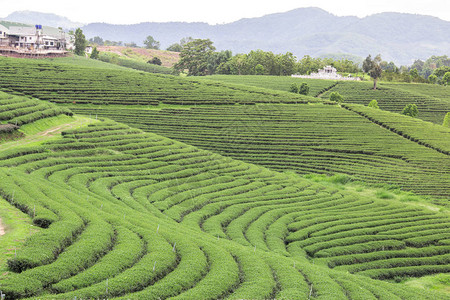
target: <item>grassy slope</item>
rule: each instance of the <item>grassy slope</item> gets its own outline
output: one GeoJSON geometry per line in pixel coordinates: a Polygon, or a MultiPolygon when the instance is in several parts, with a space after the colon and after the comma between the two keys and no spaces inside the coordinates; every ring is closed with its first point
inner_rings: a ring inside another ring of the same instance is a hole
{"type": "MultiPolygon", "coordinates": [[[[428,96],[432,93],[425,94],[417,91],[418,84],[408,84],[404,85],[394,84],[379,84],[377,90],[373,90],[373,85],[368,82],[340,82],[337,85],[322,95],[320,96],[324,99],[328,99],[331,92],[339,92],[344,98],[344,102],[360,104],[367,106],[370,101],[374,99],[378,101],[378,104],[381,109],[393,112],[401,113],[405,105],[413,103],[417,105],[419,112],[417,117],[423,120],[438,124],[442,124],[444,116],[450,109],[450,102],[445,98],[428,96]]],[[[436,90],[432,94],[443,94],[442,87],[436,86],[436,90]]],[[[428,88],[433,88],[433,85],[424,85],[428,88]]]]}
{"type": "Polygon", "coordinates": [[[202,79],[213,80],[223,82],[253,86],[257,87],[284,91],[289,92],[291,84],[300,84],[306,82],[310,87],[310,91],[309,95],[315,97],[319,94],[323,92],[324,89],[327,89],[337,82],[330,80],[324,80],[306,79],[296,78],[285,76],[272,76],[236,75],[214,75],[199,78],[202,79]]]}
{"type": "Polygon", "coordinates": [[[294,170],[300,174],[315,173],[344,173],[371,184],[384,183],[395,185],[426,195],[445,199],[449,196],[447,187],[450,183],[447,174],[450,167],[449,156],[438,151],[446,152],[450,150],[447,142],[450,131],[440,126],[382,111],[376,111],[370,115],[375,121],[369,120],[352,111],[329,105],[276,105],[201,107],[189,110],[179,110],[172,108],[160,110],[142,110],[130,107],[115,108],[74,105],[69,107],[76,112],[84,114],[94,114],[114,119],[149,132],[153,132],[231,157],[278,170],[294,170]],[[382,127],[375,123],[379,117],[381,123],[386,123],[388,127],[382,127]],[[403,134],[392,132],[396,129],[403,134]]]}
{"type": "Polygon", "coordinates": [[[179,53],[175,52],[160,50],[151,49],[135,48],[120,46],[99,46],[97,49],[101,52],[107,52],[116,54],[120,56],[136,60],[142,62],[146,63],[154,57],[160,58],[162,62],[162,66],[171,68],[179,59],[179,53]]]}
{"type": "MultiPolygon", "coordinates": [[[[285,215],[284,211],[296,214],[303,219],[308,215],[339,217],[345,220],[347,213],[369,213],[365,205],[376,204],[375,208],[422,215],[426,220],[445,216],[421,209],[417,210],[395,202],[370,199],[358,199],[345,192],[312,184],[294,174],[282,174],[229,159],[151,134],[145,134],[114,123],[100,123],[83,129],[68,132],[63,140],[54,141],[39,150],[50,149],[58,160],[42,157],[35,163],[32,154],[26,154],[18,160],[1,159],[4,166],[17,165],[9,170],[10,176],[19,176],[34,183],[34,190],[54,190],[52,194],[44,193],[73,212],[84,216],[95,226],[107,221],[116,229],[124,227],[141,234],[152,243],[148,245],[157,248],[148,252],[153,255],[144,273],[138,276],[119,276],[111,278],[108,286],[111,297],[118,296],[137,299],[151,296],[176,295],[201,298],[217,298],[224,295],[234,298],[261,298],[282,297],[302,299],[313,289],[316,296],[325,299],[361,298],[382,293],[408,298],[415,294],[417,299],[445,299],[444,295],[386,283],[331,270],[319,265],[313,265],[292,247],[292,256],[264,249],[272,246],[253,231],[266,227],[285,215]],[[219,205],[231,205],[232,210],[223,210],[224,218],[228,211],[237,211],[241,224],[232,221],[218,240],[214,231],[197,223],[221,214],[222,210],[209,205],[215,202],[219,205]],[[172,253],[172,246],[180,256],[180,263],[167,271],[167,277],[160,275],[148,283],[130,290],[129,281],[153,275],[149,270],[156,260],[159,273],[166,263],[160,256],[167,252],[172,253]],[[138,190],[128,195],[125,188],[119,201],[107,190],[116,179],[127,186],[146,187],[149,191],[140,196],[138,190]],[[258,185],[262,190],[244,189],[240,191],[255,199],[247,203],[246,197],[227,198],[236,186],[244,188],[249,184],[258,185]],[[85,149],[98,149],[98,155],[90,155],[85,149]],[[158,179],[163,185],[152,191],[158,185],[150,179],[158,179]],[[119,290],[118,284],[125,279],[126,286],[119,290]],[[254,213],[256,218],[246,218],[247,213],[254,213]],[[241,283],[238,279],[239,267],[242,273],[241,283]],[[216,177],[212,183],[205,175],[216,177]],[[148,192],[153,196],[149,199],[145,196],[148,192]],[[333,209],[325,209],[333,202],[333,209]],[[142,181],[143,176],[150,176],[146,181],[142,181]],[[137,166],[130,171],[129,164],[137,166]],[[273,196],[273,206],[268,202],[273,196]],[[160,250],[159,245],[169,245],[160,250]],[[31,174],[22,173],[32,169],[31,174]],[[183,185],[187,178],[189,186],[183,185]],[[160,170],[148,171],[163,166],[160,170]],[[356,283],[356,288],[352,285],[348,281],[356,283]],[[128,180],[120,181],[133,174],[128,180]],[[84,149],[79,145],[90,146],[84,149]],[[124,294],[127,289],[131,294],[124,294]]],[[[20,284],[35,288],[42,282],[46,291],[49,283],[61,280],[60,276],[44,270],[51,270],[65,273],[73,271],[56,268],[66,260],[71,260],[70,252],[77,254],[87,252],[86,241],[95,241],[94,249],[104,241],[104,231],[91,233],[88,226],[77,240],[55,262],[14,275],[2,282],[6,291],[18,290],[20,284]]],[[[91,287],[58,295],[38,296],[42,299],[61,299],[95,297],[104,297],[106,283],[102,281],[91,287]]],[[[62,213],[62,221],[68,216],[62,213]]],[[[129,244],[131,250],[135,244],[129,244]]]]}
{"type": "MultiPolygon", "coordinates": [[[[185,229],[181,229],[180,227],[176,229],[180,229],[186,234],[192,234],[192,236],[195,236],[196,240],[197,238],[199,242],[197,243],[203,243],[199,241],[204,239],[208,240],[210,238],[196,233],[194,234],[190,231],[185,229]]],[[[278,261],[279,262],[284,261],[284,258],[282,258],[275,256],[272,257],[271,256],[273,254],[268,254],[265,256],[270,257],[272,258],[269,259],[273,259],[278,261]]],[[[125,218],[125,217],[126,216],[122,215],[121,210],[116,210],[120,212],[120,219],[125,218]]],[[[237,247],[233,246],[230,244],[228,247],[227,245],[228,249],[236,248],[237,249],[240,247],[235,248],[237,247]]],[[[238,252],[235,252],[235,256],[236,255],[242,251],[244,250],[233,250],[238,252]]],[[[425,297],[424,294],[417,293],[417,295],[422,295],[417,297],[420,297],[418,298],[425,297]]],[[[257,287],[261,288],[265,285],[261,285],[261,283],[258,284],[257,287]]],[[[98,194],[96,197],[104,197],[105,196],[100,196],[104,194],[98,194]]],[[[375,286],[377,284],[370,281],[367,281],[369,282],[375,286]]],[[[286,262],[292,265],[292,261],[291,261],[286,262]]],[[[351,294],[353,292],[348,291],[346,292],[351,294]]],[[[204,244],[204,246],[208,247],[208,245],[204,244]]],[[[261,275],[264,273],[260,273],[257,275],[261,275]]],[[[153,223],[151,224],[156,226],[156,222],[154,225],[153,223]]],[[[318,286],[320,286],[320,282],[319,281],[318,286]]],[[[103,208],[103,203],[105,202],[102,202],[102,206],[103,208]]],[[[86,203],[86,205],[91,205],[87,203],[86,203]]],[[[338,276],[338,275],[332,275],[334,276],[338,276]]],[[[253,295],[251,294],[246,294],[249,295],[253,295]]],[[[109,176],[111,175],[107,175],[105,176],[109,176]]],[[[111,204],[107,204],[108,206],[111,204]]],[[[258,248],[258,252],[259,254],[259,250],[258,248]]],[[[430,297],[432,297],[431,295],[430,293],[430,297]]],[[[355,295],[352,297],[356,297],[355,295]]],[[[161,222],[163,222],[162,219],[161,222]]],[[[176,227],[172,228],[175,229],[175,228],[176,227]]],[[[317,291],[314,292],[317,293],[317,291]]],[[[137,150],[140,151],[142,150],[137,150]]],[[[99,200],[94,200],[97,201],[99,200]]],[[[105,200],[100,200],[103,201],[105,200]]],[[[182,244],[181,241],[180,243],[182,244]]],[[[350,279],[352,278],[347,278],[350,279]]],[[[400,287],[399,290],[401,289],[400,287]]],[[[415,290],[410,290],[413,291],[415,290]]],[[[56,140],[55,142],[57,142],[56,140]]],[[[89,195],[91,195],[90,193],[89,195]]],[[[100,198],[96,198],[98,199],[100,198]]],[[[99,201],[98,203],[100,203],[99,201]]],[[[114,211],[113,209],[112,211],[114,211]]],[[[246,249],[245,251],[247,251],[246,249]]],[[[368,284],[370,283],[366,283],[368,284]]],[[[173,152],[173,149],[172,150],[173,152]]],[[[256,293],[256,290],[255,291],[256,293]]]]}
{"type": "Polygon", "coordinates": [[[450,111],[450,93],[447,87],[438,85],[407,83],[393,83],[383,82],[379,83],[379,89],[374,92],[372,82],[341,82],[335,87],[328,91],[323,93],[322,87],[330,86],[336,82],[324,80],[303,79],[287,77],[267,76],[248,76],[226,75],[205,76],[205,79],[217,80],[217,81],[233,83],[279,90],[288,91],[291,84],[305,82],[311,86],[310,96],[316,96],[320,95],[323,99],[328,99],[331,92],[336,91],[343,95],[346,102],[367,105],[373,98],[378,101],[380,108],[394,112],[401,112],[405,105],[411,103],[417,103],[419,110],[419,118],[428,121],[441,124],[446,112],[450,111]]]}

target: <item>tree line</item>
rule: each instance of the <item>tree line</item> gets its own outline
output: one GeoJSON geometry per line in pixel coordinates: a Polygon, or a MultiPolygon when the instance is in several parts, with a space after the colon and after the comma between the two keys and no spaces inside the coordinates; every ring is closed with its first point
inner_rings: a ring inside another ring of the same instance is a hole
{"type": "MultiPolygon", "coordinates": [[[[446,56],[433,56],[425,61],[417,60],[410,66],[396,66],[394,62],[383,61],[379,54],[373,58],[369,54],[361,65],[357,62],[347,59],[317,58],[306,55],[298,60],[290,51],[283,54],[275,54],[271,51],[253,50],[246,54],[234,54],[229,50],[217,51],[210,39],[194,39],[190,37],[185,37],[178,42],[170,45],[166,50],[180,53],[180,61],[173,66],[176,73],[185,72],[191,76],[197,76],[219,74],[242,75],[265,75],[288,76],[294,74],[309,75],[328,65],[333,66],[338,72],[355,74],[363,72],[369,75],[374,80],[374,90],[378,80],[404,82],[428,83],[450,85],[450,58],[446,56]]],[[[88,41],[93,45],[102,45],[138,47],[135,42],[127,43],[104,40],[97,36],[88,41]]],[[[151,36],[147,36],[143,43],[147,49],[160,49],[160,43],[151,36]]]]}

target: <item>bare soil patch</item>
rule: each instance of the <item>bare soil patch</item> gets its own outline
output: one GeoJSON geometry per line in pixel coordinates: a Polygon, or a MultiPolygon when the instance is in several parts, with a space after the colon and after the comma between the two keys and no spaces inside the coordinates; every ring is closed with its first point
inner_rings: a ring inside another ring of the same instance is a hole
{"type": "Polygon", "coordinates": [[[1,218],[0,220],[0,236],[4,235],[5,233],[5,229],[2,223],[1,222],[1,218]]]}

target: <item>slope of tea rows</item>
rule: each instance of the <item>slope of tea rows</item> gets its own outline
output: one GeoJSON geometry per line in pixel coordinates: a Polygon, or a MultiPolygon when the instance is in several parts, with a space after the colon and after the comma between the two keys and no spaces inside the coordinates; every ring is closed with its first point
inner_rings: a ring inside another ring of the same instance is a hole
{"type": "Polygon", "coordinates": [[[393,202],[365,198],[310,182],[295,175],[288,175],[228,158],[154,134],[143,132],[118,123],[107,121],[63,133],[62,138],[37,147],[0,152],[0,195],[33,218],[34,225],[44,228],[26,241],[25,245],[8,263],[11,272],[0,276],[0,286],[7,299],[30,297],[34,299],[79,299],[94,298],[153,299],[173,297],[187,299],[270,299],[448,299],[447,295],[386,282],[380,280],[408,276],[417,276],[449,272],[450,238],[448,215],[393,202]]]}
{"type": "Polygon", "coordinates": [[[423,195],[431,195],[436,198],[446,199],[450,198],[450,163],[449,150],[450,130],[440,126],[386,112],[374,113],[374,118],[382,117],[380,124],[385,123],[390,126],[384,127],[352,111],[329,105],[259,105],[251,107],[236,106],[209,107],[186,109],[141,110],[135,109],[97,109],[74,106],[70,108],[78,113],[105,116],[148,131],[153,132],[244,161],[262,165],[279,171],[293,170],[300,174],[315,173],[331,174],[340,173],[347,174],[359,180],[374,184],[381,183],[396,185],[423,195]]]}
{"type": "Polygon", "coordinates": [[[416,104],[419,111],[418,118],[441,125],[445,114],[450,111],[450,102],[448,99],[449,91],[442,97],[437,97],[438,94],[445,94],[445,91],[435,85],[424,85],[434,90],[434,92],[429,94],[434,96],[425,95],[426,92],[420,93],[416,89],[423,90],[423,84],[418,88],[414,88],[416,85],[379,84],[377,90],[373,90],[373,83],[367,82],[338,82],[337,85],[325,93],[320,96],[324,99],[328,99],[331,92],[339,92],[344,98],[344,103],[353,103],[365,105],[367,106],[373,99],[377,100],[380,109],[387,110],[393,112],[401,113],[406,104],[416,104]]]}
{"type": "Polygon", "coordinates": [[[320,100],[311,97],[301,96],[290,93],[236,85],[227,85],[217,82],[205,82],[167,75],[109,69],[91,68],[53,62],[0,57],[0,87],[11,92],[18,92],[55,103],[70,103],[104,105],[116,104],[127,105],[157,105],[161,103],[183,105],[232,104],[279,103],[316,102],[320,100]]]}
{"type": "Polygon", "coordinates": [[[27,97],[14,95],[0,91],[0,123],[5,124],[11,124],[19,126],[33,122],[38,120],[63,114],[71,116],[72,112],[66,108],[62,108],[50,103],[27,97]]]}
{"type": "Polygon", "coordinates": [[[316,97],[328,90],[338,83],[337,81],[329,80],[307,79],[284,76],[242,75],[214,75],[201,78],[206,79],[235,84],[240,84],[257,87],[289,92],[292,84],[300,85],[302,83],[306,83],[310,88],[308,96],[316,97]]]}

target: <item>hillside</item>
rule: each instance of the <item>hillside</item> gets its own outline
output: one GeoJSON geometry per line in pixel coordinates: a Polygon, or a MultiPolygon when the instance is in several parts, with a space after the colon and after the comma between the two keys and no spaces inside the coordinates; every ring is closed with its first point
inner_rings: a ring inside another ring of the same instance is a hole
{"type": "MultiPolygon", "coordinates": [[[[13,299],[295,299],[303,300],[354,299],[449,299],[448,284],[419,288],[403,284],[410,279],[448,282],[450,270],[449,192],[450,180],[450,130],[435,124],[356,104],[338,104],[315,97],[335,86],[333,81],[309,80],[313,96],[302,96],[284,91],[209,80],[201,80],[106,67],[100,62],[53,60],[27,60],[0,57],[0,111],[8,112],[6,122],[15,123],[14,117],[25,111],[38,114],[48,106],[55,117],[30,119],[13,142],[0,142],[0,222],[6,230],[0,238],[0,298],[13,299]],[[70,117],[59,113],[75,114],[70,117]]],[[[442,91],[423,91],[428,98],[442,91]]]]}
{"type": "Polygon", "coordinates": [[[163,49],[185,37],[191,36],[195,38],[210,38],[219,50],[231,50],[235,53],[246,53],[251,50],[260,49],[277,53],[293,52],[298,58],[305,55],[318,56],[325,54],[348,53],[364,58],[370,53],[374,55],[381,53],[384,60],[393,61],[398,65],[402,64],[409,65],[416,59],[425,59],[433,55],[441,55],[450,52],[450,22],[429,16],[394,13],[381,13],[363,18],[351,17],[339,17],[318,8],[301,8],[287,12],[268,15],[258,18],[243,19],[232,23],[217,25],[209,25],[205,23],[182,23],[178,22],[160,23],[144,23],[129,25],[117,25],[101,23],[94,23],[84,26],[83,30],[88,37],[100,36],[104,39],[141,44],[149,33],[160,42],[163,49]]]}
{"type": "Polygon", "coordinates": [[[147,63],[150,60],[155,57],[161,58],[162,66],[171,68],[174,64],[178,62],[179,58],[179,53],[175,52],[161,50],[149,49],[137,48],[133,48],[121,46],[98,46],[97,49],[101,52],[113,53],[118,55],[122,57],[128,58],[147,63]]]}
{"type": "Polygon", "coordinates": [[[450,198],[450,177],[450,145],[444,141],[450,141],[450,130],[418,120],[414,123],[408,122],[411,118],[390,113],[380,116],[371,116],[376,120],[370,121],[351,111],[328,105],[305,105],[260,105],[256,107],[234,106],[193,108],[189,110],[183,109],[144,110],[128,108],[85,108],[80,105],[69,106],[74,111],[83,115],[91,114],[110,118],[150,132],[156,133],[227,156],[280,171],[292,170],[300,174],[346,174],[364,182],[375,184],[391,184],[423,195],[427,195],[444,200],[450,198]],[[386,128],[378,126],[387,120],[396,120],[386,128]],[[407,139],[395,132],[396,128],[400,132],[415,137],[407,139]],[[422,145],[435,145],[430,148],[422,145]],[[433,136],[436,141],[430,140],[433,136]]]}
{"type": "Polygon", "coordinates": [[[32,216],[35,224],[43,228],[32,236],[9,262],[10,272],[0,278],[3,293],[9,298],[26,297],[45,299],[97,298],[146,299],[174,297],[212,299],[225,297],[233,299],[253,298],[257,299],[274,298],[305,299],[309,295],[318,299],[390,298],[445,299],[447,295],[380,281],[398,276],[418,276],[448,271],[448,215],[384,200],[359,199],[352,194],[314,184],[297,176],[283,174],[237,161],[153,134],[146,133],[114,122],[102,122],[83,128],[64,132],[63,137],[38,147],[0,154],[1,196],[32,216]],[[359,257],[356,263],[351,257],[359,257]]]}

